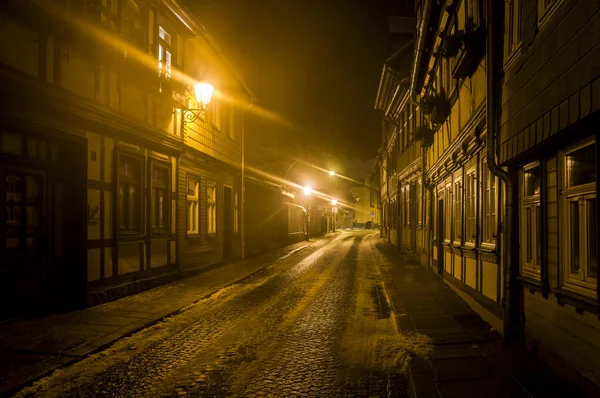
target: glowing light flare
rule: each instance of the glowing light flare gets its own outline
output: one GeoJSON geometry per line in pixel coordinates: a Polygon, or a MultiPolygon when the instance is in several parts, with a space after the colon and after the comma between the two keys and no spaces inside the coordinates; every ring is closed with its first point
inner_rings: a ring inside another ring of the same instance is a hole
{"type": "Polygon", "coordinates": [[[204,82],[193,85],[198,103],[199,101],[204,107],[210,102],[214,89],[214,88],[211,84],[204,82]]]}
{"type": "Polygon", "coordinates": [[[312,187],[308,186],[305,186],[303,189],[305,195],[307,196],[311,195],[312,191],[312,187]]]}
{"type": "Polygon", "coordinates": [[[337,201],[336,199],[332,199],[331,202],[332,205],[335,206],[337,205],[337,201]]]}
{"type": "Polygon", "coordinates": [[[331,171],[333,170],[329,171],[329,175],[332,176],[334,176],[336,174],[335,171],[331,171]]]}

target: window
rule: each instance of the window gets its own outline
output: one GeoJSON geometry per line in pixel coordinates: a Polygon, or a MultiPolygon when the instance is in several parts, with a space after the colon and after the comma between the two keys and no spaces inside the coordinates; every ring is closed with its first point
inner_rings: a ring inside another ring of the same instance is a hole
{"type": "Polygon", "coordinates": [[[520,173],[520,188],[521,192],[520,207],[521,252],[522,274],[531,277],[538,279],[541,277],[542,249],[542,221],[540,201],[541,169],[538,161],[523,167],[520,173]]]}
{"type": "MultiPolygon", "coordinates": [[[[139,4],[139,0],[128,0],[122,2],[122,6],[121,13],[122,17],[121,22],[121,36],[127,41],[137,47],[145,50],[146,45],[145,42],[145,35],[144,28],[142,25],[142,12],[139,4]]],[[[112,2],[116,4],[117,0],[112,0],[112,2]]],[[[111,3],[111,9],[113,6],[111,3]]]]}
{"type": "Polygon", "coordinates": [[[564,152],[561,158],[563,171],[562,210],[564,222],[564,227],[560,229],[564,253],[564,283],[566,287],[579,293],[596,296],[596,289],[598,274],[597,251],[597,221],[596,182],[595,178],[596,172],[596,144],[594,140],[589,140],[564,152]]]}
{"type": "Polygon", "coordinates": [[[188,175],[187,184],[187,231],[188,235],[194,235],[199,233],[199,207],[200,179],[188,175]]]}
{"type": "Polygon", "coordinates": [[[488,168],[486,158],[484,157],[482,162],[481,173],[483,178],[482,185],[482,207],[483,211],[482,228],[482,247],[487,245],[496,246],[496,233],[497,229],[496,218],[496,189],[497,179],[488,168]]]}
{"type": "Polygon", "coordinates": [[[462,179],[455,179],[454,184],[454,233],[453,235],[455,244],[461,244],[463,236],[462,234],[463,222],[462,218],[463,214],[463,197],[462,199],[463,192],[462,179]]]}
{"type": "Polygon", "coordinates": [[[549,19],[550,17],[562,2],[562,0],[538,0],[538,25],[541,25],[549,19]]]}
{"type": "Polygon", "coordinates": [[[124,155],[120,155],[119,160],[118,174],[119,178],[118,205],[118,225],[122,233],[142,233],[142,220],[141,216],[142,212],[142,176],[142,161],[132,156],[124,155]]]}
{"type": "Polygon", "coordinates": [[[417,185],[417,196],[418,194],[417,203],[417,224],[418,226],[422,226],[424,225],[423,220],[423,187],[422,182],[419,178],[417,185]]]}
{"type": "Polygon", "coordinates": [[[520,2],[520,0],[505,0],[505,61],[508,61],[520,46],[521,38],[520,2]]]}
{"type": "Polygon", "coordinates": [[[453,204],[452,197],[452,187],[451,183],[447,183],[445,189],[444,199],[445,201],[445,221],[444,242],[451,242],[452,232],[452,208],[453,204]]]}
{"type": "Polygon", "coordinates": [[[169,197],[168,193],[169,187],[169,168],[157,165],[152,165],[151,186],[151,214],[152,226],[153,232],[168,232],[170,227],[169,222],[169,197]]]}
{"type": "Polygon", "coordinates": [[[101,13],[101,23],[105,26],[111,30],[115,31],[119,31],[119,0],[102,0],[101,13]]]}
{"type": "Polygon", "coordinates": [[[217,214],[216,208],[217,204],[217,184],[214,182],[208,182],[207,187],[207,234],[216,234],[217,230],[216,224],[217,224],[216,218],[217,214]]]}
{"type": "Polygon", "coordinates": [[[158,55],[158,73],[160,77],[163,77],[168,80],[171,76],[172,66],[172,38],[170,34],[163,26],[159,26],[158,55]]]}
{"type": "Polygon", "coordinates": [[[406,185],[403,190],[404,194],[403,200],[404,199],[403,203],[404,209],[403,207],[404,219],[404,227],[406,228],[410,228],[411,224],[410,203],[410,185],[406,185]]]}
{"type": "Polygon", "coordinates": [[[466,202],[465,206],[466,212],[465,216],[466,220],[466,232],[465,241],[469,244],[474,246],[476,241],[477,227],[476,221],[477,208],[476,197],[477,189],[475,167],[471,167],[466,174],[466,183],[465,187],[466,193],[466,202]]]}
{"type": "MultiPolygon", "coordinates": [[[[234,233],[239,233],[239,227],[240,229],[239,220],[239,196],[237,191],[233,193],[233,225],[234,233]]],[[[297,210],[296,214],[300,214],[297,210]]]]}
{"type": "Polygon", "coordinates": [[[465,30],[469,30],[481,26],[482,18],[483,17],[481,0],[466,0],[466,13],[467,17],[465,30]],[[473,26],[469,26],[470,23],[473,26]]]}

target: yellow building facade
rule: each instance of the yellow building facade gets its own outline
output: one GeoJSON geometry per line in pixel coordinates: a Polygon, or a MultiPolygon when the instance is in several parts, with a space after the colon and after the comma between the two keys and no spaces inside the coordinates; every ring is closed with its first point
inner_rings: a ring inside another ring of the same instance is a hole
{"type": "Polygon", "coordinates": [[[192,268],[239,254],[239,182],[241,107],[249,102],[249,92],[195,18],[178,1],[101,0],[88,2],[66,1],[7,2],[0,23],[0,92],[5,101],[1,111],[0,178],[7,194],[2,200],[6,210],[2,224],[2,291],[9,297],[16,298],[19,305],[1,310],[6,314],[33,308],[70,308],[112,300],[176,278],[180,267],[192,268]],[[196,107],[192,84],[208,79],[220,91],[203,116],[192,122],[186,119],[187,109],[196,107]]]}

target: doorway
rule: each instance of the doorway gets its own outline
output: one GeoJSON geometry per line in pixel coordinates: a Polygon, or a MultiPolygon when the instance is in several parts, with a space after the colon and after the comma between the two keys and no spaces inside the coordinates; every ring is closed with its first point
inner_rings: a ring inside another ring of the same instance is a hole
{"type": "Polygon", "coordinates": [[[437,229],[436,233],[437,253],[437,260],[438,274],[443,276],[444,266],[444,252],[443,248],[444,234],[444,228],[445,224],[444,219],[444,200],[439,198],[437,209],[437,229]]]}
{"type": "Polygon", "coordinates": [[[86,284],[85,264],[86,242],[86,227],[85,220],[86,190],[85,179],[87,172],[85,162],[86,148],[83,142],[62,141],[48,137],[4,132],[4,143],[14,141],[14,146],[4,146],[0,155],[0,204],[4,211],[0,213],[0,318],[31,313],[68,310],[81,306],[85,302],[86,284]]]}
{"type": "Polygon", "coordinates": [[[232,256],[233,234],[233,219],[232,196],[232,188],[229,186],[224,186],[224,207],[223,212],[224,216],[223,221],[223,255],[224,259],[228,259],[232,256]]]}

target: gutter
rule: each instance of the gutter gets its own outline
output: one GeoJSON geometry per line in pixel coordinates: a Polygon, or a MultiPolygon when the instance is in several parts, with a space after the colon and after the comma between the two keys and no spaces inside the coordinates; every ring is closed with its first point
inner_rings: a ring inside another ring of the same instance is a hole
{"type": "Polygon", "coordinates": [[[417,46],[415,50],[415,61],[413,65],[413,69],[411,75],[411,84],[409,92],[410,96],[414,97],[416,89],[417,80],[419,71],[421,66],[421,59],[420,55],[424,50],[424,44],[426,36],[425,31],[429,24],[430,15],[432,6],[431,0],[425,2],[423,11],[423,15],[420,26],[418,30],[418,37],[417,46]]]}
{"type": "Polygon", "coordinates": [[[504,339],[511,340],[518,338],[519,334],[520,323],[515,315],[518,311],[518,299],[513,282],[516,271],[512,256],[513,222],[513,184],[509,174],[500,167],[496,161],[496,147],[499,130],[499,117],[501,104],[497,101],[501,94],[503,34],[504,4],[503,0],[489,0],[487,8],[487,35],[486,40],[487,54],[486,58],[487,82],[487,105],[486,114],[487,132],[486,157],[489,170],[505,184],[505,222],[500,231],[503,237],[499,251],[503,252],[504,264],[503,298],[502,302],[504,323],[504,339]]]}

